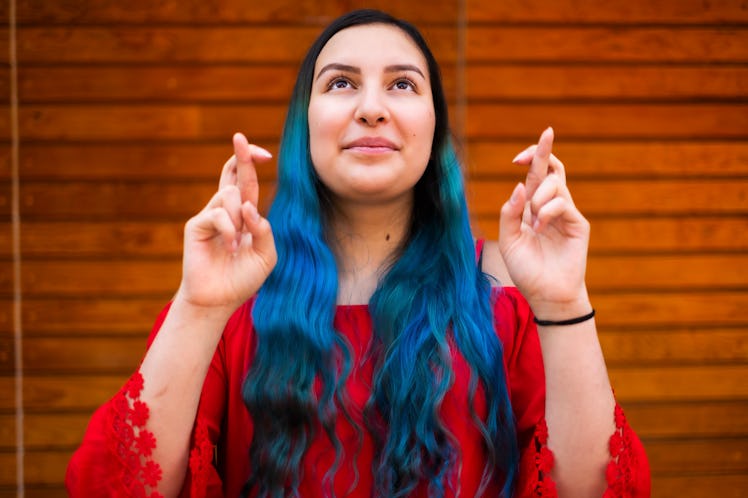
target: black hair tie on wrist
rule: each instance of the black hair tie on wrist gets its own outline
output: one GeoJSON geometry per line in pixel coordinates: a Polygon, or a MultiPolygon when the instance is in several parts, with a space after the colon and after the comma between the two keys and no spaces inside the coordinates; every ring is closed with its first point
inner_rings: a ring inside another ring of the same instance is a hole
{"type": "Polygon", "coordinates": [[[563,326],[576,324],[584,322],[591,319],[595,316],[595,311],[593,308],[592,311],[585,315],[574,318],[559,321],[545,320],[538,319],[537,317],[534,317],[534,321],[537,325],[546,326],[563,326]]]}

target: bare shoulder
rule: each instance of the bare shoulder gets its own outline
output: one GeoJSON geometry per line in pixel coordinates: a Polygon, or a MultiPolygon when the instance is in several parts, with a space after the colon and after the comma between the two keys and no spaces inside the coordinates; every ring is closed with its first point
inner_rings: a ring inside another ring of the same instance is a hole
{"type": "Polygon", "coordinates": [[[514,286],[513,282],[510,277],[504,261],[499,250],[498,241],[491,241],[487,240],[484,242],[482,268],[483,272],[494,278],[497,284],[504,286],[514,286]]]}

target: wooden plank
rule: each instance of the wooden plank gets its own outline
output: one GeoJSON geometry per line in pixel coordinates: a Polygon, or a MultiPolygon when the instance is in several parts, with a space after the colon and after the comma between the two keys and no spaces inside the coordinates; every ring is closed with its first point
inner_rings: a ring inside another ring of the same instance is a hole
{"type": "MultiPolygon", "coordinates": [[[[67,492],[65,487],[61,484],[44,485],[26,484],[24,487],[24,494],[25,498],[69,498],[69,494],[67,492]]],[[[9,498],[17,496],[13,493],[9,498]]]]}
{"type": "MultiPolygon", "coordinates": [[[[56,184],[46,183],[27,183],[22,186],[21,199],[21,214],[24,220],[57,220],[61,221],[86,220],[119,220],[123,221],[140,219],[171,220],[185,222],[200,211],[208,202],[216,192],[217,186],[214,181],[197,183],[115,183],[109,182],[56,184]],[[86,203],[80,203],[78,199],[86,199],[86,203]]],[[[272,193],[273,185],[267,182],[261,182],[260,191],[260,207],[263,212],[272,193]]]]}
{"type": "Polygon", "coordinates": [[[22,140],[77,140],[88,141],[105,140],[109,141],[136,140],[152,141],[157,139],[168,140],[220,139],[225,142],[236,130],[243,130],[253,141],[278,139],[281,132],[286,110],[284,105],[154,105],[114,105],[80,106],[47,105],[43,106],[24,106],[19,111],[19,127],[22,140]]]}
{"type": "Polygon", "coordinates": [[[616,63],[629,62],[668,63],[743,62],[748,60],[748,31],[738,28],[711,27],[679,28],[675,37],[672,28],[629,26],[600,27],[596,25],[585,27],[565,25],[555,25],[552,30],[547,27],[526,27],[504,26],[479,25],[470,27],[466,33],[466,56],[469,63],[480,62],[573,62],[616,63]]]}
{"type": "Polygon", "coordinates": [[[608,369],[612,384],[615,389],[616,396],[624,405],[629,402],[690,401],[712,401],[745,400],[748,396],[748,384],[744,380],[748,374],[748,365],[712,365],[710,366],[698,366],[638,367],[634,368],[612,367],[608,369]]]}
{"type": "Polygon", "coordinates": [[[170,260],[166,261],[57,261],[24,262],[22,281],[24,292],[29,297],[61,294],[66,296],[100,294],[128,296],[147,295],[162,295],[175,292],[180,282],[182,264],[180,260],[170,260]]]}
{"type": "Polygon", "coordinates": [[[16,446],[16,414],[0,414],[0,452],[7,451],[14,451],[16,446]]]}
{"type": "Polygon", "coordinates": [[[52,485],[59,484],[64,482],[65,472],[72,453],[68,448],[64,450],[56,450],[26,451],[24,457],[24,479],[26,483],[37,485],[41,484],[48,485],[52,485]]]}
{"type": "MultiPolygon", "coordinates": [[[[19,98],[25,105],[34,103],[109,102],[117,101],[154,102],[183,102],[188,101],[246,103],[250,102],[287,104],[298,72],[297,64],[245,66],[223,65],[158,66],[50,67],[24,67],[19,73],[19,98]],[[138,81],[139,85],[132,85],[131,81],[138,81]]],[[[456,99],[455,67],[451,66],[441,67],[447,98],[451,101],[456,99]]],[[[705,82],[704,89],[717,85],[705,82]]],[[[717,80],[732,81],[724,77],[717,80]]],[[[712,77],[720,75],[709,73],[712,77]]]]}
{"type": "Polygon", "coordinates": [[[645,446],[652,471],[656,475],[660,473],[676,473],[682,475],[687,475],[694,472],[743,472],[748,471],[748,456],[745,451],[748,442],[747,438],[731,438],[727,439],[679,440],[653,441],[645,441],[645,446]]]}
{"type": "MultiPolygon", "coordinates": [[[[692,289],[729,288],[744,289],[748,283],[748,254],[687,255],[675,254],[676,255],[634,256],[590,256],[588,260],[586,281],[591,290],[598,291],[624,290],[669,289],[676,290],[685,288],[692,289]]],[[[742,315],[748,320],[748,309],[742,315]]]]}
{"type": "MultiPolygon", "coordinates": [[[[20,178],[23,183],[34,180],[51,181],[62,179],[69,180],[155,180],[169,181],[191,179],[201,179],[213,182],[216,188],[223,165],[233,153],[230,134],[215,144],[190,142],[175,144],[154,143],[118,144],[99,145],[95,144],[34,144],[22,147],[20,154],[20,178]]],[[[276,176],[276,159],[257,166],[258,177],[263,180],[274,180],[276,176]]],[[[277,158],[278,143],[270,140],[257,141],[253,139],[255,143],[266,148],[277,158]]],[[[237,122],[237,130],[241,128],[237,122]]]]}
{"type": "Polygon", "coordinates": [[[558,139],[605,138],[648,140],[661,138],[680,139],[692,138],[711,139],[748,138],[748,106],[741,104],[595,104],[588,103],[570,104],[554,104],[468,104],[465,134],[470,139],[524,138],[531,143],[549,124],[555,127],[558,139]]]}
{"type": "Polygon", "coordinates": [[[14,291],[14,281],[13,262],[5,260],[0,262],[0,295],[12,296],[14,291]]]}
{"type": "MultiPolygon", "coordinates": [[[[12,176],[11,157],[11,144],[0,143],[0,180],[3,184],[7,181],[11,180],[12,176]]],[[[5,110],[7,113],[7,108],[5,110]]]]}
{"type": "Polygon", "coordinates": [[[707,291],[689,290],[684,288],[666,292],[641,289],[624,292],[608,293],[592,292],[592,301],[597,311],[596,320],[600,328],[615,327],[658,327],[679,328],[691,326],[717,327],[722,326],[748,326],[746,315],[748,308],[748,295],[742,290],[735,291],[713,290],[707,291]]]}
{"type": "MultiPolygon", "coordinates": [[[[620,330],[600,329],[598,334],[608,365],[645,364],[667,365],[668,364],[735,363],[739,362],[748,363],[748,332],[744,329],[731,329],[709,328],[707,329],[630,330],[620,330]]],[[[745,317],[748,321],[748,312],[745,317]]]]}
{"type": "MultiPolygon", "coordinates": [[[[748,182],[742,179],[710,179],[660,180],[569,181],[569,188],[576,204],[585,216],[590,217],[618,215],[638,216],[649,215],[665,216],[680,215],[742,215],[748,212],[748,206],[745,201],[748,196],[748,182]]],[[[491,216],[498,220],[501,206],[509,197],[517,182],[524,180],[522,175],[515,180],[509,181],[498,181],[478,180],[469,182],[467,187],[468,201],[473,215],[479,217],[491,216]]]]}
{"type": "Polygon", "coordinates": [[[78,2],[43,2],[31,0],[19,0],[18,5],[18,23],[23,24],[40,23],[83,24],[168,23],[207,22],[218,24],[233,23],[243,24],[248,23],[294,23],[316,25],[323,25],[349,10],[363,7],[383,9],[398,17],[404,17],[414,22],[455,23],[458,6],[454,0],[434,0],[425,8],[418,4],[385,0],[354,1],[334,0],[282,0],[264,3],[253,3],[249,9],[243,0],[217,0],[207,4],[195,0],[183,1],[178,4],[154,2],[143,0],[133,0],[126,5],[115,2],[98,1],[78,2]]]}
{"type": "MultiPolygon", "coordinates": [[[[593,292],[629,290],[666,289],[678,290],[683,288],[708,290],[715,287],[724,289],[731,288],[740,289],[748,285],[748,254],[719,254],[715,255],[590,256],[588,264],[587,283],[593,292]]],[[[123,296],[158,295],[175,291],[179,284],[181,272],[181,260],[175,259],[159,261],[25,261],[22,271],[22,286],[27,296],[76,295],[119,295],[123,296]]],[[[748,320],[748,310],[743,316],[748,320]]]]}
{"type": "Polygon", "coordinates": [[[662,0],[653,3],[647,0],[632,0],[624,2],[604,2],[596,3],[590,8],[582,8],[582,4],[574,0],[563,0],[550,3],[539,0],[505,0],[498,2],[487,0],[470,0],[466,2],[468,22],[535,23],[552,23],[554,29],[560,23],[564,24],[573,23],[610,23],[614,24],[667,23],[679,24],[736,23],[748,20],[748,12],[741,3],[728,0],[720,0],[708,2],[684,2],[680,0],[662,0]]]}
{"type": "Polygon", "coordinates": [[[718,496],[722,498],[745,498],[745,489],[748,489],[748,474],[744,473],[739,474],[697,475],[686,476],[682,475],[660,475],[653,478],[652,498],[669,498],[673,497],[686,498],[702,498],[708,496],[718,496]]]}
{"type": "MultiPolygon", "coordinates": [[[[130,26],[120,24],[111,27],[63,26],[19,27],[17,34],[17,58],[27,64],[40,64],[61,65],[75,63],[207,62],[212,63],[288,63],[299,64],[309,47],[321,30],[317,27],[261,26],[231,25],[190,27],[130,26]]],[[[423,31],[439,61],[444,64],[456,62],[457,54],[457,30],[452,27],[426,27],[423,31]]],[[[713,43],[724,40],[725,49],[731,48],[732,39],[719,32],[707,32],[706,38],[713,43]]],[[[730,50],[723,57],[729,56],[730,50]]]]}
{"type": "Polygon", "coordinates": [[[145,341],[140,337],[100,338],[95,337],[81,338],[40,338],[26,337],[23,343],[23,351],[24,373],[29,374],[53,372],[57,374],[121,374],[125,375],[135,371],[143,357],[145,350],[145,341]]]}
{"type": "Polygon", "coordinates": [[[729,99],[744,98],[748,93],[748,69],[744,66],[713,66],[617,65],[548,65],[470,64],[465,69],[466,93],[469,99],[489,100],[493,99],[503,101],[518,99],[533,101],[540,100],[581,99],[608,99],[613,100],[642,99],[664,101],[679,101],[687,99],[729,99]]]}
{"type": "Polygon", "coordinates": [[[134,257],[181,258],[183,245],[183,222],[120,222],[116,223],[104,222],[80,223],[63,221],[58,223],[34,222],[24,223],[21,235],[22,250],[25,258],[44,257],[105,257],[113,259],[134,257]]]}
{"type": "Polygon", "coordinates": [[[0,375],[0,411],[9,412],[14,411],[16,407],[15,396],[16,389],[14,376],[4,375],[0,375]]]}
{"type": "Polygon", "coordinates": [[[4,334],[0,334],[0,375],[5,375],[10,376],[14,375],[16,365],[15,360],[14,339],[12,335],[3,333],[4,334]]]}
{"type": "Polygon", "coordinates": [[[126,299],[101,296],[78,298],[71,296],[42,299],[29,296],[24,299],[22,312],[24,332],[25,336],[41,335],[80,336],[98,336],[105,332],[110,335],[133,335],[141,339],[144,344],[158,314],[173,295],[173,289],[159,297],[126,299]]]}
{"type": "Polygon", "coordinates": [[[49,411],[56,410],[93,410],[114,396],[119,389],[124,385],[129,375],[95,375],[55,377],[37,376],[27,375],[24,380],[24,409],[49,411]]]}
{"type": "MultiPolygon", "coordinates": [[[[641,253],[666,252],[679,252],[684,253],[722,251],[748,251],[748,218],[739,215],[734,217],[669,217],[661,218],[639,217],[627,217],[623,219],[598,217],[591,220],[591,229],[590,252],[594,254],[603,254],[612,252],[641,253]]],[[[476,236],[493,240],[498,237],[499,218],[498,214],[478,217],[474,222],[476,236]]],[[[55,238],[49,240],[51,249],[55,247],[55,238]]]]}
{"type": "Polygon", "coordinates": [[[623,406],[628,421],[640,437],[646,439],[656,439],[705,438],[709,437],[720,438],[748,436],[748,419],[745,415],[748,411],[748,401],[708,402],[700,401],[692,403],[678,402],[661,403],[657,402],[641,403],[628,403],[623,406]]]}
{"type": "MultiPolygon", "coordinates": [[[[568,184],[575,203],[586,217],[618,215],[632,215],[636,216],[651,215],[662,216],[685,215],[711,215],[744,214],[748,206],[745,202],[748,188],[748,183],[743,180],[663,180],[641,181],[622,180],[614,181],[577,181],[568,184]]],[[[516,181],[474,181],[467,183],[468,201],[474,216],[492,216],[498,221],[500,207],[508,199],[517,182],[525,178],[521,178],[516,181]]]]}
{"type": "Polygon", "coordinates": [[[82,413],[27,413],[24,417],[24,443],[26,448],[33,449],[39,449],[55,447],[64,448],[76,447],[81,443],[85,430],[92,415],[89,410],[82,413]]]}
{"type": "Polygon", "coordinates": [[[16,478],[17,464],[15,451],[12,453],[0,453],[0,486],[16,486],[17,483],[16,478]]]}

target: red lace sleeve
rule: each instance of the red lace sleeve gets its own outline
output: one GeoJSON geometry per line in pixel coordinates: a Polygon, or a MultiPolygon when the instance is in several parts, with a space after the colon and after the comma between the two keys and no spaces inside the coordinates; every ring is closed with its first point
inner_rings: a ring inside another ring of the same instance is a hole
{"type": "MultiPolygon", "coordinates": [[[[149,413],[148,405],[139,399],[143,386],[143,377],[137,371],[113,398],[98,409],[91,418],[81,445],[73,455],[68,465],[65,482],[69,496],[91,498],[101,497],[164,498],[156,489],[162,477],[161,466],[151,458],[157,442],[153,433],[146,429],[149,413]]],[[[201,497],[223,497],[221,481],[212,463],[215,434],[207,429],[221,424],[208,419],[212,415],[220,417],[220,410],[213,413],[209,410],[199,410],[193,432],[188,469],[181,496],[201,497]]],[[[166,315],[168,307],[158,317],[147,343],[151,344],[166,315]]],[[[205,384],[220,382],[220,377],[212,366],[205,384]]],[[[213,364],[219,363],[214,356],[213,364]]]]}
{"type": "MultiPolygon", "coordinates": [[[[610,459],[606,473],[607,487],[602,498],[648,498],[651,492],[650,471],[643,445],[629,425],[620,406],[616,404],[614,416],[616,428],[609,441],[610,459]]],[[[554,462],[553,452],[547,447],[548,434],[545,420],[540,420],[530,443],[522,452],[518,479],[517,496],[524,498],[536,497],[549,498],[557,498],[556,486],[550,475],[554,462]]]]}

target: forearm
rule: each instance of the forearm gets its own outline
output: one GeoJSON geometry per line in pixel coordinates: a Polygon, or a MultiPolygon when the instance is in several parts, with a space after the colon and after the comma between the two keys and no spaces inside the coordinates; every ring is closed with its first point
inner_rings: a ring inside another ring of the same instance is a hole
{"type": "Polygon", "coordinates": [[[202,309],[187,305],[177,295],[159,332],[145,357],[140,369],[144,381],[140,400],[149,406],[149,416],[146,428],[154,434],[157,444],[152,457],[160,466],[163,473],[158,489],[165,497],[176,496],[182,486],[188,462],[190,438],[204,381],[223,329],[230,314],[225,310],[202,309]]]}
{"type": "MultiPolygon", "coordinates": [[[[546,420],[549,432],[548,445],[555,455],[553,477],[561,497],[601,497],[606,489],[605,471],[609,458],[608,442],[615,429],[613,414],[615,403],[597,333],[594,318],[578,324],[561,326],[538,326],[546,378],[546,420]]],[[[560,316],[566,317],[582,315],[590,310],[585,311],[560,316]]]]}

